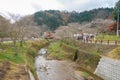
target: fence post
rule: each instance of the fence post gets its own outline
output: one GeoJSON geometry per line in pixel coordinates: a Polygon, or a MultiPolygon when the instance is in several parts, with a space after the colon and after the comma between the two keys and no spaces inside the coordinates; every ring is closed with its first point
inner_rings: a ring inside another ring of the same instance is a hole
{"type": "Polygon", "coordinates": [[[86,43],[88,43],[88,39],[87,38],[86,43]]]}
{"type": "Polygon", "coordinates": [[[100,41],[102,45],[103,41],[103,40],[100,41]]]}
{"type": "Polygon", "coordinates": [[[115,45],[117,45],[117,40],[115,40],[115,45]]]}
{"type": "Polygon", "coordinates": [[[109,46],[109,39],[107,42],[109,46]]]}
{"type": "Polygon", "coordinates": [[[101,42],[101,40],[99,40],[99,45],[101,42]]]}
{"type": "Polygon", "coordinates": [[[97,44],[97,40],[95,40],[95,44],[97,44]]]}

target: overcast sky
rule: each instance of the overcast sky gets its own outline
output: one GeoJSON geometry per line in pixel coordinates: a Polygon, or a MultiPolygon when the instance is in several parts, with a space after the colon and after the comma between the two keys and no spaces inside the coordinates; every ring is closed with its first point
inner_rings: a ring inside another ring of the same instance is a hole
{"type": "Polygon", "coordinates": [[[15,14],[19,14],[23,15],[32,14],[37,11],[44,10],[50,10],[48,9],[55,10],[62,10],[73,11],[77,11],[82,12],[80,11],[90,10],[95,8],[108,7],[114,7],[115,3],[119,0],[0,0],[0,10],[3,11],[7,11],[15,14]]]}

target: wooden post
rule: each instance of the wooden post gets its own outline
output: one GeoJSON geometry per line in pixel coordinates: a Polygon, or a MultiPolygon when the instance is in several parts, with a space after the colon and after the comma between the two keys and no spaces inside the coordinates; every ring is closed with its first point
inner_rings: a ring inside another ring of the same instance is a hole
{"type": "Polygon", "coordinates": [[[115,40],[115,45],[117,45],[117,40],[115,40]]]}
{"type": "Polygon", "coordinates": [[[109,46],[109,39],[107,42],[109,46]]]}
{"type": "Polygon", "coordinates": [[[97,44],[97,40],[95,40],[95,44],[97,44]]]}
{"type": "Polygon", "coordinates": [[[102,45],[103,41],[103,40],[100,41],[102,45]]]}
{"type": "Polygon", "coordinates": [[[91,42],[92,44],[92,39],[91,42]]]}

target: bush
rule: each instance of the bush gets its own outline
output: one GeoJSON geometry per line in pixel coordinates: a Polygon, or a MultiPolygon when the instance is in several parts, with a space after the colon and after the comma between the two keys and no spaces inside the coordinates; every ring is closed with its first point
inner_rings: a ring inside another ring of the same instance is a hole
{"type": "Polygon", "coordinates": [[[40,41],[36,41],[32,42],[32,46],[30,46],[38,50],[46,45],[47,45],[48,42],[46,40],[42,40],[40,41]]]}
{"type": "Polygon", "coordinates": [[[42,40],[38,41],[40,40],[32,42],[32,44],[28,49],[27,51],[28,55],[32,56],[33,58],[37,55],[37,51],[41,50],[39,49],[45,46],[45,44],[46,46],[48,42],[46,40],[42,40]]]}
{"type": "Polygon", "coordinates": [[[30,46],[38,50],[41,48],[43,43],[38,41],[34,41],[36,42],[32,42],[32,46],[30,46]]]}
{"type": "Polygon", "coordinates": [[[33,57],[35,57],[37,53],[37,51],[34,47],[30,47],[29,49],[28,47],[27,53],[33,57]]]}
{"type": "Polygon", "coordinates": [[[74,53],[76,52],[77,48],[73,46],[65,44],[63,44],[62,47],[63,50],[67,52],[74,53]]]}
{"type": "Polygon", "coordinates": [[[90,70],[88,71],[92,71],[90,72],[94,71],[97,66],[99,61],[101,57],[98,55],[96,55],[84,52],[79,50],[78,55],[77,63],[81,65],[83,68],[88,70],[87,66],[88,67],[89,65],[90,70]],[[83,65],[84,65],[84,66],[83,67],[83,65]]]}

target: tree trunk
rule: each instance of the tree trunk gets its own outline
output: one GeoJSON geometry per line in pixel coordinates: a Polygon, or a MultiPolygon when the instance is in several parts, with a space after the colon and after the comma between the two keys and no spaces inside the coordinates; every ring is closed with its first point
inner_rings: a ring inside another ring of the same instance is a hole
{"type": "Polygon", "coordinates": [[[20,47],[23,47],[23,40],[21,40],[20,43],[20,47]]]}
{"type": "Polygon", "coordinates": [[[17,51],[16,40],[13,41],[14,51],[14,56],[17,56],[17,51]]]}
{"type": "Polygon", "coordinates": [[[3,42],[3,38],[1,38],[0,40],[1,44],[3,42]]]}
{"type": "Polygon", "coordinates": [[[0,44],[1,48],[3,48],[3,44],[2,46],[3,42],[3,38],[0,38],[0,44]]]}
{"type": "Polygon", "coordinates": [[[73,62],[74,60],[75,62],[78,58],[78,50],[75,51],[73,62]]]}

